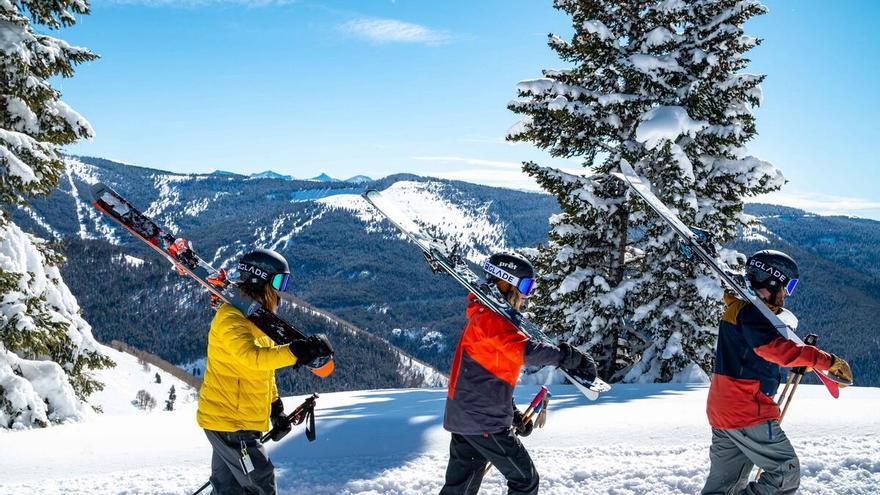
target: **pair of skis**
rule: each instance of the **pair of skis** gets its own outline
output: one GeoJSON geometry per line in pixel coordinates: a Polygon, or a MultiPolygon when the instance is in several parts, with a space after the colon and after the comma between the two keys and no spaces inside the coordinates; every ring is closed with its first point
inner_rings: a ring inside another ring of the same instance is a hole
{"type": "MultiPolygon", "coordinates": [[[[753,304],[778,332],[781,336],[803,346],[803,341],[795,332],[793,326],[788,324],[757,297],[755,293],[746,285],[740,284],[730,268],[715,255],[715,248],[706,232],[686,226],[652,191],[649,185],[640,178],[629,163],[621,162],[621,172],[613,174],[621,180],[667,223],[680,238],[682,243],[682,252],[689,258],[695,256],[716,274],[727,287],[735,293],[738,298],[753,304]]],[[[826,372],[813,369],[812,371],[826,387],[834,398],[839,398],[839,385],[847,386],[852,384],[837,379],[826,372]]]]}
{"type": "MultiPolygon", "coordinates": [[[[217,270],[196,254],[188,243],[177,238],[154,222],[151,218],[144,214],[113,189],[101,183],[95,183],[91,188],[94,206],[167,259],[177,269],[180,274],[189,276],[201,285],[220,301],[231,305],[240,311],[278,345],[288,344],[295,340],[306,339],[305,335],[290,324],[239,290],[239,286],[227,280],[225,269],[217,270]]],[[[333,358],[329,357],[308,365],[307,369],[316,375],[323,378],[329,376],[335,368],[333,358]]]]}
{"type": "MultiPolygon", "coordinates": [[[[421,250],[434,271],[448,274],[478,298],[482,304],[506,318],[521,331],[530,337],[551,344],[556,344],[539,327],[525,318],[505,301],[497,297],[486,284],[480,284],[480,279],[467,265],[455,248],[450,249],[443,241],[429,236],[404,213],[378,191],[370,190],[362,195],[364,199],[386,218],[414,244],[421,250]]],[[[579,391],[590,400],[596,400],[600,393],[610,390],[610,386],[598,377],[591,381],[575,376],[564,370],[559,370],[579,391]]]]}

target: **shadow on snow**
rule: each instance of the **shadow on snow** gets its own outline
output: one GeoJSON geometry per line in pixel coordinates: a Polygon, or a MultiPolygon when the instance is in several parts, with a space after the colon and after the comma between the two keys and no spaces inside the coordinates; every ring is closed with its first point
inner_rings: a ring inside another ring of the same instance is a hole
{"type": "MultiPolygon", "coordinates": [[[[446,389],[413,389],[406,390],[370,391],[350,394],[351,405],[320,408],[316,411],[317,441],[309,443],[303,439],[303,427],[299,427],[279,444],[269,444],[270,456],[278,468],[279,488],[292,489],[301,483],[326,488],[328,493],[334,493],[349,482],[372,479],[385,471],[405,466],[416,458],[426,455],[445,457],[449,434],[442,429],[446,389]]],[[[549,385],[551,393],[550,412],[583,407],[586,420],[591,407],[600,407],[604,404],[622,403],[658,396],[683,394],[702,385],[681,384],[633,385],[618,384],[609,392],[604,394],[595,402],[589,401],[569,385],[549,385]]],[[[516,391],[516,402],[522,409],[533,398],[539,387],[535,385],[520,385],[516,391]]]]}

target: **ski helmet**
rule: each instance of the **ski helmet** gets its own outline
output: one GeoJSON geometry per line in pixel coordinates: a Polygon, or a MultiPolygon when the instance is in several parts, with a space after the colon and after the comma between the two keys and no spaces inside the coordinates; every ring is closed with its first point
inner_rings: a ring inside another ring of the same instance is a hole
{"type": "Polygon", "coordinates": [[[774,294],[783,287],[788,295],[792,294],[799,279],[799,271],[796,262],[789,256],[779,251],[771,250],[764,250],[754,253],[746,262],[746,276],[754,289],[764,288],[774,294]]]}
{"type": "Polygon", "coordinates": [[[490,256],[483,265],[483,270],[487,273],[486,278],[487,282],[494,282],[498,280],[502,280],[517,288],[518,291],[526,297],[531,296],[536,286],[534,271],[532,264],[522,256],[504,253],[497,253],[490,256]]]}
{"type": "Polygon", "coordinates": [[[286,290],[290,276],[289,266],[285,258],[275,251],[263,249],[256,249],[242,256],[238,264],[238,280],[245,287],[255,290],[260,290],[266,283],[271,283],[272,287],[280,291],[286,290]]]}

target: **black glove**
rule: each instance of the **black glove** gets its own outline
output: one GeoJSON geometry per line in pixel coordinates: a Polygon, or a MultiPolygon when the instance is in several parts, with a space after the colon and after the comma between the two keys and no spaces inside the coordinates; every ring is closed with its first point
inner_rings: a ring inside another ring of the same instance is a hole
{"type": "Polygon", "coordinates": [[[292,428],[290,420],[287,416],[284,415],[284,406],[282,400],[279,398],[271,404],[270,421],[273,427],[270,431],[270,438],[274,441],[278,441],[289,433],[292,428]]]}
{"type": "Polygon", "coordinates": [[[522,412],[515,408],[514,409],[513,426],[517,435],[521,437],[525,437],[529,436],[532,432],[534,428],[534,422],[530,420],[526,420],[522,412]]]}
{"type": "Polygon", "coordinates": [[[559,367],[567,371],[574,377],[582,379],[586,381],[591,382],[598,377],[598,372],[596,364],[592,357],[584,353],[567,343],[562,343],[559,347],[563,354],[559,367]]]}
{"type": "Polygon", "coordinates": [[[333,352],[331,345],[325,336],[321,334],[315,334],[304,339],[296,340],[290,343],[289,349],[297,359],[297,365],[308,366],[312,364],[318,359],[332,356],[333,352]]]}

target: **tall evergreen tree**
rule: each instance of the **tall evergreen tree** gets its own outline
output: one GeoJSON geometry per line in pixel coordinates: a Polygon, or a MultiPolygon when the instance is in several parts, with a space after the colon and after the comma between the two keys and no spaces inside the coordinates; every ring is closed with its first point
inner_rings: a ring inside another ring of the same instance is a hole
{"type": "MultiPolygon", "coordinates": [[[[711,231],[721,243],[734,238],[737,227],[751,222],[742,212],[743,197],[777,190],[785,180],[772,165],[745,155],[744,146],[756,133],[752,108],[760,103],[760,76],[741,73],[747,62],[743,55],[759,41],[744,34],[743,24],[766,9],[755,0],[659,0],[634,2],[627,0],[556,0],[555,7],[571,15],[575,35],[569,40],[550,34],[549,44],[570,67],[562,70],[545,70],[543,78],[521,82],[509,109],[525,116],[509,133],[510,140],[530,141],[559,157],[579,157],[587,171],[583,176],[573,176],[528,162],[523,168],[559,200],[563,212],[552,220],[550,239],[539,260],[539,269],[546,273],[539,302],[547,304],[537,317],[561,336],[581,344],[598,354],[605,377],[639,381],[669,381],[694,364],[709,372],[720,305],[720,285],[703,267],[687,261],[677,251],[677,241],[667,227],[638,201],[624,202],[626,191],[611,175],[624,160],[652,183],[659,196],[689,224],[711,231]]],[[[727,261],[737,262],[742,256],[725,250],[727,261]]]]}
{"type": "Polygon", "coordinates": [[[53,30],[74,24],[76,14],[87,14],[89,9],[86,0],[20,0],[0,2],[0,162],[0,203],[3,209],[0,219],[0,351],[0,427],[22,428],[81,417],[85,413],[84,400],[103,386],[90,375],[90,370],[111,365],[111,361],[99,353],[88,324],[79,317],[77,303],[61,279],[58,266],[64,259],[44,241],[25,233],[9,219],[8,207],[27,207],[26,198],[48,194],[57,184],[64,167],[58,147],[92,135],[92,129],[85,119],[60,100],[60,93],[49,84],[50,77],[71,77],[75,65],[97,57],[86,49],[74,47],[62,40],[34,31],[34,23],[53,30]]]}

